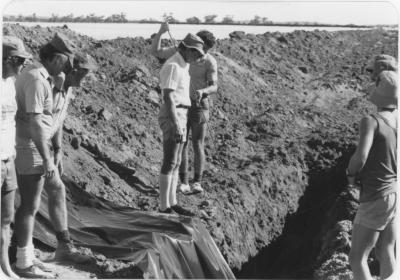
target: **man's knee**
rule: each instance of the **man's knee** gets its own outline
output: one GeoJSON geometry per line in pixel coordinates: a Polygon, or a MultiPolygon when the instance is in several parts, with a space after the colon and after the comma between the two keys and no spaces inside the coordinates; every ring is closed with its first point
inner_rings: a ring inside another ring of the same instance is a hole
{"type": "Polygon", "coordinates": [[[167,175],[171,174],[173,170],[175,170],[178,166],[178,161],[179,160],[176,159],[172,160],[164,161],[162,165],[161,172],[163,174],[167,175]]]}
{"type": "Polygon", "coordinates": [[[6,210],[4,209],[1,210],[1,226],[9,226],[11,223],[13,219],[14,215],[14,208],[6,210]]]}
{"type": "Polygon", "coordinates": [[[45,184],[45,190],[49,197],[49,199],[60,198],[66,197],[65,196],[65,186],[61,179],[59,178],[54,178],[47,180],[45,184]]]}

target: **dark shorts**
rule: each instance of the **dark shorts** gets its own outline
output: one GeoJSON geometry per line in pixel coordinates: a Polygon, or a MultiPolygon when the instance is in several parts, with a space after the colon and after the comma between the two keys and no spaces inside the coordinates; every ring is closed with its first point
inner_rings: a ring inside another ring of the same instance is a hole
{"type": "Polygon", "coordinates": [[[210,110],[197,107],[192,107],[189,109],[188,118],[188,123],[191,124],[199,124],[206,123],[208,122],[210,117],[209,111],[210,110]]]}
{"type": "Polygon", "coordinates": [[[17,189],[17,181],[15,167],[14,158],[12,157],[6,160],[2,160],[1,163],[1,192],[8,192],[17,189]]]}

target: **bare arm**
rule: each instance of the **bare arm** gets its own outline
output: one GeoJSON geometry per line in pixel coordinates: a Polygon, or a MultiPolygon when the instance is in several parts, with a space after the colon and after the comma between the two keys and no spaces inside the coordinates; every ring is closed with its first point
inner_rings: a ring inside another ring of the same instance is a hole
{"type": "Polygon", "coordinates": [[[42,156],[45,175],[47,177],[53,176],[55,167],[51,160],[49,148],[47,142],[45,130],[42,123],[42,114],[29,113],[29,125],[30,133],[34,143],[40,154],[42,156]]]}
{"type": "Polygon", "coordinates": [[[151,50],[151,54],[156,57],[161,58],[167,59],[168,58],[176,51],[176,48],[174,47],[162,48],[161,45],[161,38],[164,33],[170,30],[169,29],[168,23],[164,22],[165,23],[162,23],[160,28],[158,32],[154,37],[152,41],[151,50]]]}
{"type": "Polygon", "coordinates": [[[172,93],[175,91],[171,89],[163,89],[163,98],[167,111],[167,113],[172,120],[175,128],[176,134],[176,138],[180,140],[182,136],[183,138],[183,132],[179,124],[178,119],[176,112],[176,105],[172,97],[172,93]]]}
{"type": "Polygon", "coordinates": [[[357,148],[355,152],[351,158],[347,169],[349,174],[352,176],[356,175],[362,169],[366,162],[373,142],[375,130],[377,129],[377,123],[375,119],[369,116],[363,118],[360,123],[359,130],[360,137],[359,142],[357,148]]]}

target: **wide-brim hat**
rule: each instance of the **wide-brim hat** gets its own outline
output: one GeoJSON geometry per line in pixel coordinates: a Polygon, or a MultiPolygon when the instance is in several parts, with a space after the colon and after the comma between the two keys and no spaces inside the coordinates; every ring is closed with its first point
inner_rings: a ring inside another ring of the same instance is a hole
{"type": "Polygon", "coordinates": [[[377,78],[377,83],[375,88],[370,92],[369,100],[378,107],[385,108],[397,108],[398,101],[397,88],[397,73],[393,71],[382,71],[377,78]]]}
{"type": "Polygon", "coordinates": [[[95,70],[97,69],[97,65],[95,61],[89,54],[83,53],[76,53],[74,57],[74,63],[73,67],[75,68],[79,68],[91,70],[95,70]]]}
{"type": "Polygon", "coordinates": [[[57,32],[54,36],[50,42],[50,46],[51,44],[58,52],[67,56],[69,61],[71,65],[72,68],[73,66],[74,53],[75,51],[75,46],[72,41],[68,39],[65,35],[62,34],[57,32]]]}
{"type": "Polygon", "coordinates": [[[31,58],[32,56],[31,54],[27,52],[23,43],[22,40],[14,36],[4,36],[2,45],[3,49],[3,57],[15,56],[27,59],[31,58]]]}
{"type": "Polygon", "coordinates": [[[193,33],[188,33],[185,37],[181,42],[185,47],[195,49],[201,53],[203,56],[205,53],[203,47],[204,47],[204,43],[202,39],[196,35],[192,34],[193,33]]]}

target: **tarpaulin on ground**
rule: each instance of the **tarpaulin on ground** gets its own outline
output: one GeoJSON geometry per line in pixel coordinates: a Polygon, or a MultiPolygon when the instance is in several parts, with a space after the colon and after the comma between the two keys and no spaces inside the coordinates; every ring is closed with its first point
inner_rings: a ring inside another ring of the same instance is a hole
{"type": "MultiPolygon", "coordinates": [[[[156,278],[235,278],[233,274],[210,235],[199,219],[193,219],[175,215],[170,215],[140,211],[129,208],[117,207],[90,194],[81,189],[73,182],[66,180],[68,197],[67,202],[69,227],[72,239],[76,241],[81,246],[88,247],[93,251],[104,255],[108,258],[113,258],[121,260],[134,261],[147,277],[156,278]]],[[[36,221],[34,236],[42,242],[55,248],[56,240],[49,218],[47,195],[43,192],[41,206],[36,221]]]]}

